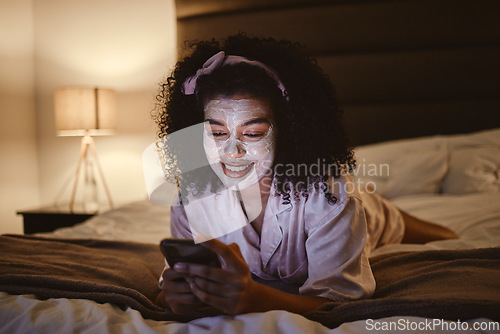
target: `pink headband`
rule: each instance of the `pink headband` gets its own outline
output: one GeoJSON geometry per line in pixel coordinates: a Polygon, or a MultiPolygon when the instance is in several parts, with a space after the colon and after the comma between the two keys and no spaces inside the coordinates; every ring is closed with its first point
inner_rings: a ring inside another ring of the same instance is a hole
{"type": "Polygon", "coordinates": [[[191,95],[195,92],[197,80],[200,76],[210,74],[216,69],[223,66],[244,63],[261,68],[272,78],[276,81],[278,87],[281,91],[283,96],[288,100],[285,87],[275,72],[268,66],[256,60],[250,60],[244,57],[230,55],[226,57],[224,51],[220,51],[208,59],[202,66],[202,68],[198,69],[195,75],[187,78],[183,85],[183,93],[186,95],[191,95]]]}

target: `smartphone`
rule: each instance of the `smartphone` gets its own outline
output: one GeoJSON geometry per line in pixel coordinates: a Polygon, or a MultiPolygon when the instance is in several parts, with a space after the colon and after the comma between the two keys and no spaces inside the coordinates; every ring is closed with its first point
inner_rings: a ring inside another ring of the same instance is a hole
{"type": "Polygon", "coordinates": [[[219,259],[216,253],[207,248],[193,242],[193,240],[185,239],[163,239],[160,244],[160,248],[170,267],[173,267],[177,262],[181,262],[201,264],[216,267],[221,267],[219,259]]]}

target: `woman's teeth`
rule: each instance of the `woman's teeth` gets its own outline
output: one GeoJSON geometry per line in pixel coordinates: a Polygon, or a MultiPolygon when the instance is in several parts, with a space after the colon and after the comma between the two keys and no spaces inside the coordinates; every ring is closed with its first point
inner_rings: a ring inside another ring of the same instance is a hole
{"type": "Polygon", "coordinates": [[[243,166],[234,166],[226,165],[225,163],[225,167],[230,171],[237,172],[242,171],[248,168],[251,164],[250,164],[243,166]]]}

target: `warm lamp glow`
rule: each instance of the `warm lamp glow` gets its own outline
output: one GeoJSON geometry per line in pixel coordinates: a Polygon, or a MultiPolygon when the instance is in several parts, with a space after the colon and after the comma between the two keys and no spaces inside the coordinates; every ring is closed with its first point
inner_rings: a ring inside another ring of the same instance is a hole
{"type": "Polygon", "coordinates": [[[93,167],[94,162],[100,175],[111,209],[114,205],[108,188],[99,162],[95,145],[92,135],[101,135],[112,134],[115,125],[116,111],[116,102],[115,93],[112,89],[107,89],[83,87],[66,87],[55,90],[54,99],[56,126],[59,136],[83,136],[81,143],[78,163],[74,180],[73,188],[69,205],[71,211],[73,211],[80,173],[82,166],[84,167],[84,181],[86,189],[90,189],[90,197],[85,204],[94,210],[98,208],[96,183],[94,178],[93,167]],[[93,155],[93,160],[89,159],[89,153],[93,155]]]}
{"type": "Polygon", "coordinates": [[[91,135],[107,135],[112,134],[115,127],[116,111],[116,100],[115,91],[108,89],[85,87],[66,87],[55,90],[54,97],[56,128],[59,136],[82,136],[87,133],[91,135]]]}

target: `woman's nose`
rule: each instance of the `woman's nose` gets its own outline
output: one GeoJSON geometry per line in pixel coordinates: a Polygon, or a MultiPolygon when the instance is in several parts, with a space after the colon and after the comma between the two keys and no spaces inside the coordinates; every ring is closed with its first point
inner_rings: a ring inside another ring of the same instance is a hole
{"type": "Polygon", "coordinates": [[[235,159],[243,157],[246,153],[246,151],[241,142],[235,138],[231,137],[228,141],[225,147],[224,152],[228,158],[233,159],[235,159]]]}

